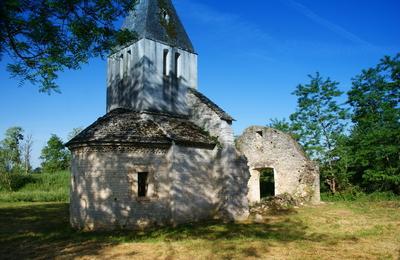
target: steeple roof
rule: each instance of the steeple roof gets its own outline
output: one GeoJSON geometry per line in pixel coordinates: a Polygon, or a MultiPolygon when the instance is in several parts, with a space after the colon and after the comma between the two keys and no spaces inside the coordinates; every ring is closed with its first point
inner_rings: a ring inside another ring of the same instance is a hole
{"type": "Polygon", "coordinates": [[[156,41],[182,49],[190,52],[195,53],[194,48],[182,24],[171,1],[172,0],[140,0],[133,12],[132,10],[124,22],[122,28],[124,29],[128,29],[137,33],[139,38],[140,39],[144,38],[156,41]]]}

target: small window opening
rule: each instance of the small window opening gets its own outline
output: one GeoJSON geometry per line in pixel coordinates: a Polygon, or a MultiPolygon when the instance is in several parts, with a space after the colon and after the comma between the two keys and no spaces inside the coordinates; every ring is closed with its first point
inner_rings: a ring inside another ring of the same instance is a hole
{"type": "Polygon", "coordinates": [[[119,69],[120,79],[122,79],[124,71],[124,55],[122,54],[120,54],[119,59],[120,57],[119,62],[119,69]]]}
{"type": "Polygon", "coordinates": [[[271,196],[275,196],[275,188],[274,173],[274,169],[272,168],[265,168],[259,170],[260,174],[260,198],[270,197],[271,196]]]}
{"type": "Polygon", "coordinates": [[[179,53],[175,53],[175,75],[178,79],[180,77],[179,72],[180,74],[180,55],[179,53]]]}
{"type": "Polygon", "coordinates": [[[257,131],[256,133],[262,137],[263,137],[263,131],[257,131]]]}
{"type": "Polygon", "coordinates": [[[165,10],[162,10],[162,17],[164,21],[168,24],[170,20],[169,14],[168,14],[167,10],[163,9],[165,10]]]}
{"type": "Polygon", "coordinates": [[[164,50],[163,57],[163,75],[166,76],[168,75],[168,50],[164,50]]]}
{"type": "Polygon", "coordinates": [[[142,173],[138,173],[138,197],[145,197],[147,196],[148,178],[148,173],[146,172],[140,172],[142,173]]]}

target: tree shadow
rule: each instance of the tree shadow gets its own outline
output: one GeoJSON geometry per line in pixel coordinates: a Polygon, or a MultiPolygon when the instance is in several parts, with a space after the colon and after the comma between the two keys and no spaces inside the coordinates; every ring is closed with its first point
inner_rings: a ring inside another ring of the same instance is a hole
{"type": "MultiPolygon", "coordinates": [[[[14,206],[6,208],[0,208],[0,258],[4,259],[37,258],[52,258],[65,255],[69,257],[89,255],[96,256],[104,247],[127,242],[176,242],[188,240],[197,240],[212,241],[216,247],[210,250],[224,250],[228,252],[233,250],[230,241],[253,240],[268,242],[273,241],[283,243],[287,243],[299,240],[317,242],[330,239],[327,235],[307,232],[308,226],[301,221],[295,220],[289,217],[281,217],[277,220],[272,217],[263,223],[223,223],[219,221],[209,221],[200,223],[180,225],[176,227],[163,227],[140,231],[128,231],[124,230],[109,232],[82,232],[73,230],[69,224],[68,204],[36,204],[25,206],[14,206]]],[[[242,254],[251,257],[257,257],[258,251],[251,248],[242,248],[242,254]]]]}

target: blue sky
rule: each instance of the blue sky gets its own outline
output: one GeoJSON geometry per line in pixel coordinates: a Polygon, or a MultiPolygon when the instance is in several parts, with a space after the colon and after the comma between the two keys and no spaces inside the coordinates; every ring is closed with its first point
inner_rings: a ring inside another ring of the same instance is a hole
{"type": "MultiPolygon", "coordinates": [[[[297,84],[307,82],[307,75],[318,71],[324,76],[328,76],[341,83],[340,88],[345,91],[351,87],[351,78],[356,75],[363,69],[375,65],[383,55],[393,55],[400,50],[399,15],[400,1],[396,0],[259,0],[246,1],[210,0],[174,0],[175,5],[199,56],[199,90],[216,102],[237,120],[234,124],[235,134],[239,134],[249,125],[265,125],[270,118],[280,118],[287,117],[295,110],[296,98],[291,95],[297,84]]],[[[99,59],[92,60],[79,71],[68,71],[61,74],[58,80],[62,93],[49,95],[39,93],[36,86],[26,85],[18,88],[18,80],[10,79],[5,69],[8,58],[4,57],[0,64],[0,139],[9,126],[22,126],[27,134],[32,134],[34,139],[33,164],[38,167],[40,151],[52,133],[65,139],[74,127],[86,127],[105,113],[106,61],[99,59]]]]}

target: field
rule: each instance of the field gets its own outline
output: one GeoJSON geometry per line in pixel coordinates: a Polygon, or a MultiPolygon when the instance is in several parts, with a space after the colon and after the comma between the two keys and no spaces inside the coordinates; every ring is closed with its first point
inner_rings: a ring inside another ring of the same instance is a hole
{"type": "Polygon", "coordinates": [[[66,170],[61,172],[54,173],[32,174],[0,174],[0,202],[67,202],[69,199],[69,189],[70,173],[66,170]]]}
{"type": "Polygon", "coordinates": [[[0,202],[0,259],[11,259],[32,258],[36,259],[61,258],[95,259],[99,258],[114,259],[124,259],[128,258],[139,259],[253,259],[257,258],[272,259],[400,259],[400,201],[386,201],[374,202],[356,201],[354,202],[329,202],[318,206],[302,208],[287,212],[282,212],[271,215],[262,223],[242,223],[238,224],[213,222],[182,226],[175,228],[164,228],[141,232],[87,233],[70,230],[68,223],[68,203],[0,202]]]}

